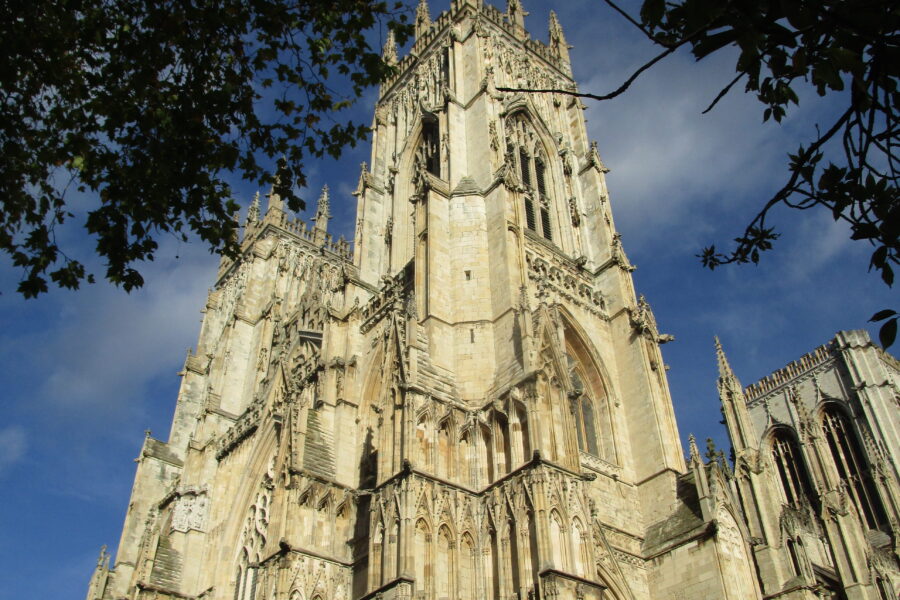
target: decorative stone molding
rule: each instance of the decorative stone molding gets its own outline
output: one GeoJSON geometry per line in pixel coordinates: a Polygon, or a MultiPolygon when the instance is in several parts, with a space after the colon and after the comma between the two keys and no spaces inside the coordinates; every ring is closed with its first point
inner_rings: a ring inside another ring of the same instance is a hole
{"type": "Polygon", "coordinates": [[[361,309],[362,322],[359,329],[363,333],[367,333],[389,313],[392,308],[399,308],[404,306],[404,300],[413,284],[413,263],[411,262],[393,278],[385,276],[381,290],[361,309]]]}
{"type": "Polygon", "coordinates": [[[586,310],[604,319],[609,319],[606,310],[606,303],[601,293],[595,287],[592,279],[573,261],[563,259],[553,254],[538,251],[532,244],[526,247],[526,259],[529,278],[537,284],[539,289],[539,295],[554,295],[586,310]]]}
{"type": "Polygon", "coordinates": [[[225,458],[228,454],[242,442],[254,433],[257,429],[261,420],[262,412],[262,402],[256,399],[241,416],[235,424],[224,434],[218,443],[218,449],[216,453],[216,459],[220,461],[225,458]]]}
{"type": "Polygon", "coordinates": [[[581,466],[595,472],[613,479],[619,479],[622,474],[622,469],[620,466],[610,463],[588,453],[580,452],[580,458],[581,466]]]}

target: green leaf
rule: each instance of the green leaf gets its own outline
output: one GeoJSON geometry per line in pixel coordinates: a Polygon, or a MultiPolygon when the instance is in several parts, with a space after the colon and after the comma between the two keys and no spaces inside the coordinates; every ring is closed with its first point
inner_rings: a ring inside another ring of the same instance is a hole
{"type": "Polygon", "coordinates": [[[879,331],[879,338],[882,348],[887,349],[893,344],[896,338],[897,330],[897,317],[894,317],[882,325],[879,331]]]}
{"type": "Polygon", "coordinates": [[[665,0],[644,0],[640,13],[642,23],[649,26],[654,27],[660,24],[665,13],[665,0]]]}
{"type": "Polygon", "coordinates": [[[698,60],[734,42],[737,37],[737,33],[733,28],[728,30],[704,37],[696,44],[692,47],[692,52],[698,60]]]}
{"type": "Polygon", "coordinates": [[[872,316],[869,320],[869,322],[876,322],[881,321],[897,314],[896,310],[888,309],[883,309],[872,316]]]}

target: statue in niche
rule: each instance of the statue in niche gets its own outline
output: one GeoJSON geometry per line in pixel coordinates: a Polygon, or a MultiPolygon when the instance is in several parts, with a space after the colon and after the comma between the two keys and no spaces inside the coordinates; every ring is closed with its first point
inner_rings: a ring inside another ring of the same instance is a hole
{"type": "Polygon", "coordinates": [[[499,161],[500,153],[500,142],[497,128],[496,121],[491,121],[489,124],[489,134],[491,153],[491,161],[492,169],[495,169],[499,161]]]}
{"type": "Polygon", "coordinates": [[[257,371],[261,372],[265,372],[267,366],[268,350],[267,348],[262,348],[259,353],[259,355],[257,367],[257,371]]]}

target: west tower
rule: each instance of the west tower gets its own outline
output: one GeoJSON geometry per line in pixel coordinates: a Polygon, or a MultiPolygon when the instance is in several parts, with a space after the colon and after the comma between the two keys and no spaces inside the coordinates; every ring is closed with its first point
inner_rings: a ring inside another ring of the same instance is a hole
{"type": "Polygon", "coordinates": [[[266,213],[255,199],[247,217],[239,260],[223,262],[207,304],[196,352],[188,355],[169,439],[145,441],[115,564],[100,560],[88,598],[180,598],[320,600],[360,598],[564,599],[759,598],[745,527],[725,474],[717,465],[704,465],[693,445],[689,466],[683,458],[659,345],[672,338],[659,333],[649,304],[634,292],[630,266],[616,231],[597,145],[588,139],[580,101],[565,94],[500,92],[498,88],[575,90],[564,31],[551,13],[548,45],[529,38],[519,0],[508,0],[505,13],[479,0],[454,0],[435,20],[423,0],[416,12],[416,42],[403,59],[389,39],[384,57],[398,66],[398,75],[383,85],[375,110],[372,157],[358,175],[355,244],[333,240],[327,231],[330,197],[323,191],[313,228],[288,216],[277,193],[268,194],[266,213]]]}

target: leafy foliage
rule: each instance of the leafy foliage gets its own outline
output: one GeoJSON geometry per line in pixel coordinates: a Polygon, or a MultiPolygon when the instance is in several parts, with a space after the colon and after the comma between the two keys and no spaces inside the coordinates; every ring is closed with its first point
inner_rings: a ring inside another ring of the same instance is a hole
{"type": "Polygon", "coordinates": [[[232,172],[250,180],[273,181],[265,166],[276,156],[286,157],[279,183],[291,209],[300,209],[302,201],[290,192],[294,182],[303,185],[303,159],[334,155],[367,136],[368,126],[335,119],[334,114],[351,106],[367,88],[384,80],[393,71],[370,46],[367,34],[384,22],[402,44],[411,31],[400,2],[369,0],[220,0],[214,2],[161,0],[37,0],[0,3],[0,43],[7,59],[0,63],[0,141],[4,158],[0,168],[0,247],[24,273],[18,289],[27,298],[48,291],[48,279],[60,287],[76,288],[84,281],[94,281],[81,262],[64,254],[56,239],[56,227],[75,217],[66,195],[82,191],[96,202],[87,212],[85,225],[106,265],[105,278],[129,291],[144,282],[134,263],[153,259],[159,235],[174,234],[185,240],[192,231],[219,253],[234,256],[236,224],[231,216],[238,208],[225,177],[232,172]],[[290,165],[297,179],[286,180],[290,165]]]}
{"type": "MultiPolygon", "coordinates": [[[[895,110],[900,106],[900,5],[886,0],[697,0],[643,0],[639,21],[630,17],[610,0],[605,0],[665,50],[660,57],[688,45],[698,61],[727,46],[736,46],[739,52],[735,66],[736,76],[714,99],[707,112],[739,82],[763,104],[763,120],[783,121],[791,104],[798,105],[797,85],[811,84],[819,95],[838,99],[845,107],[840,117],[789,156],[789,179],[763,206],[729,250],[721,252],[713,245],[704,249],[699,257],[709,269],[731,263],[758,263],[761,253],[772,248],[778,235],[768,221],[770,210],[780,205],[803,210],[819,207],[829,210],[834,219],[849,223],[852,239],[869,241],[873,248],[870,264],[891,287],[900,256],[900,194],[898,190],[898,124],[895,110]]],[[[887,320],[881,330],[881,343],[886,346],[894,342],[897,325],[894,311],[882,311],[873,316],[873,321],[887,320]]]]}

